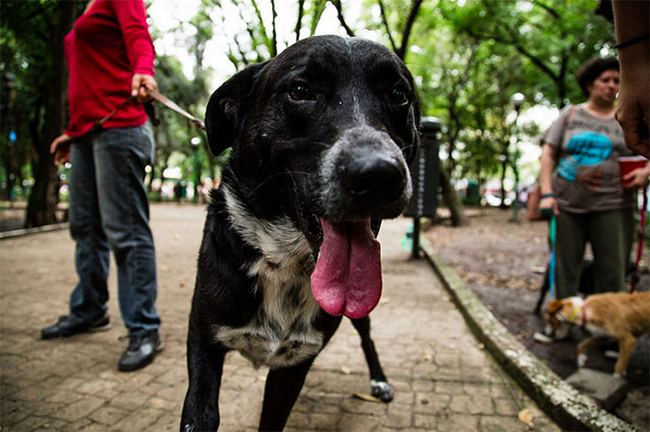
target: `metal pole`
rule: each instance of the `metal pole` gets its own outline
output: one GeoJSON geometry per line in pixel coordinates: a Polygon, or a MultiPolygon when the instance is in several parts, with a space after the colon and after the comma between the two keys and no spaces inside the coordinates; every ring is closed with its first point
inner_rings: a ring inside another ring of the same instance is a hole
{"type": "Polygon", "coordinates": [[[194,152],[193,157],[194,155],[194,174],[195,172],[194,186],[193,203],[198,203],[198,196],[199,192],[198,189],[200,181],[200,175],[199,158],[198,154],[199,150],[199,145],[201,141],[199,137],[195,137],[191,139],[191,143],[193,146],[194,152]]]}
{"type": "Polygon", "coordinates": [[[519,107],[516,108],[517,115],[515,121],[515,138],[516,140],[514,144],[515,150],[513,156],[513,169],[515,177],[514,192],[515,192],[513,201],[512,205],[513,209],[513,215],[511,221],[515,223],[519,223],[519,181],[518,160],[520,155],[518,146],[519,138],[519,128],[517,122],[519,114],[519,107]]]}
{"type": "Polygon", "coordinates": [[[515,177],[514,194],[514,200],[512,204],[513,212],[513,216],[510,222],[519,223],[519,180],[518,161],[520,154],[518,145],[519,141],[519,134],[518,119],[521,107],[525,100],[525,96],[520,93],[516,93],[510,98],[516,111],[516,115],[514,123],[515,127],[515,139],[512,165],[515,177]]]}
{"type": "Polygon", "coordinates": [[[420,247],[419,243],[420,233],[420,217],[415,217],[413,221],[412,244],[412,257],[417,260],[420,256],[420,247]]]}
{"type": "Polygon", "coordinates": [[[420,247],[419,243],[420,229],[420,218],[424,213],[424,193],[426,185],[425,183],[426,179],[426,161],[425,148],[421,148],[418,152],[419,158],[418,156],[417,189],[417,202],[416,215],[414,216],[412,246],[412,257],[417,260],[420,256],[420,247]]]}

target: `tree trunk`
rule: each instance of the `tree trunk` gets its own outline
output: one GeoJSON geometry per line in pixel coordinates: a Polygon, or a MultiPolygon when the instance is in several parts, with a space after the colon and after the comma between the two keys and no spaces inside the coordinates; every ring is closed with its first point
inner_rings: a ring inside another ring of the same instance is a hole
{"type": "Polygon", "coordinates": [[[501,178],[501,203],[498,207],[502,209],[506,209],[509,207],[508,206],[505,202],[507,196],[505,186],[506,172],[508,165],[508,161],[505,157],[502,163],[501,178]]]}
{"type": "Polygon", "coordinates": [[[42,131],[36,144],[36,154],[33,165],[35,181],[29,200],[25,224],[26,227],[36,227],[49,224],[56,223],[56,190],[58,170],[49,151],[50,142],[64,131],[66,87],[67,79],[63,41],[64,37],[70,30],[75,19],[76,1],[59,0],[57,5],[58,11],[58,18],[51,41],[52,55],[52,68],[49,72],[50,77],[39,91],[46,95],[44,109],[45,113],[45,122],[42,126],[42,131]]]}
{"type": "Polygon", "coordinates": [[[451,184],[450,179],[447,173],[444,169],[440,169],[440,181],[443,201],[450,211],[451,215],[451,224],[455,227],[468,224],[465,216],[464,209],[460,199],[456,191],[451,184]]]}

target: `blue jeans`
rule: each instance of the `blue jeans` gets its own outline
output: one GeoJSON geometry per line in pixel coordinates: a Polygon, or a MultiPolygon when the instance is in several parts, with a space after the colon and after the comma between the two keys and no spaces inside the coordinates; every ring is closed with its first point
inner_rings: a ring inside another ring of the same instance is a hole
{"type": "Polygon", "coordinates": [[[109,296],[107,284],[110,257],[109,252],[113,251],[117,265],[118,277],[118,298],[123,321],[130,332],[157,329],[161,322],[154,305],[157,291],[155,249],[149,224],[149,207],[144,183],[145,167],[153,161],[154,142],[150,126],[146,124],[138,127],[109,129],[82,137],[73,143],[71,151],[71,167],[69,175],[70,199],[69,219],[71,236],[76,243],[76,265],[79,281],[70,297],[70,313],[82,319],[98,319],[106,313],[106,303],[109,296]]]}

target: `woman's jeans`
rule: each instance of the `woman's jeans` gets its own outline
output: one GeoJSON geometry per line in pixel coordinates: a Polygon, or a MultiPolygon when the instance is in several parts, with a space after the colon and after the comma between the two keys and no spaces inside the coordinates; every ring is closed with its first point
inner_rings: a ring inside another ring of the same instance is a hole
{"type": "Polygon", "coordinates": [[[84,320],[95,320],[101,318],[107,311],[106,303],[109,296],[107,284],[110,257],[109,250],[113,251],[117,265],[118,281],[118,297],[122,318],[129,331],[158,329],[161,321],[154,306],[157,288],[155,253],[152,234],[149,225],[149,210],[146,191],[144,184],[145,167],[153,161],[154,142],[150,126],[146,124],[138,127],[108,129],[82,137],[73,143],[71,151],[71,167],[69,175],[70,201],[69,219],[71,236],[76,243],[76,265],[79,281],[70,298],[70,313],[84,320]]]}

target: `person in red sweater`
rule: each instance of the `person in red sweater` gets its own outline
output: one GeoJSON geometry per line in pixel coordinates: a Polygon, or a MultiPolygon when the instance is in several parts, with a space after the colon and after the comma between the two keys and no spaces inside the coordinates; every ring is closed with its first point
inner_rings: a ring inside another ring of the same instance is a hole
{"type": "Polygon", "coordinates": [[[107,281],[111,249],[118,267],[118,297],[121,314],[129,335],[129,345],[117,364],[120,371],[137,370],[149,364],[162,346],[158,331],[160,319],[155,307],[157,288],[155,250],[149,223],[149,210],[144,180],[146,166],[153,162],[154,144],[152,132],[142,102],[149,99],[148,92],[157,89],[153,65],[155,55],[146,20],[145,6],[142,0],[90,0],[86,9],[65,39],[66,58],[69,70],[68,102],[69,106],[69,123],[64,133],[52,142],[51,148],[56,164],[70,162],[70,233],[76,244],[76,268],[79,280],[70,297],[68,315],[63,316],[53,325],[42,329],[41,338],[46,339],[71,336],[79,333],[109,330],[111,326],[106,305],[109,296],[107,281]],[[127,100],[126,104],[99,128],[93,126],[127,100]]]}

